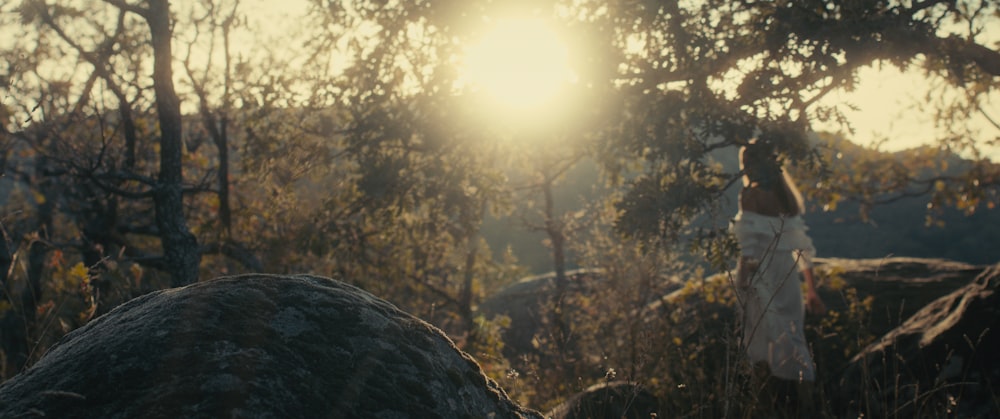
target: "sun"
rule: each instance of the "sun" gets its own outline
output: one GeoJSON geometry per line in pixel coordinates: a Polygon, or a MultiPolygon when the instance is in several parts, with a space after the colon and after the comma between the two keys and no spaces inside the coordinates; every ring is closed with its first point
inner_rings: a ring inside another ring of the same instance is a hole
{"type": "Polygon", "coordinates": [[[570,65],[569,52],[566,45],[555,32],[540,19],[505,19],[495,21],[478,40],[466,48],[463,62],[462,77],[474,90],[484,93],[501,105],[516,110],[533,110],[552,103],[563,89],[574,80],[574,74],[570,65]]]}

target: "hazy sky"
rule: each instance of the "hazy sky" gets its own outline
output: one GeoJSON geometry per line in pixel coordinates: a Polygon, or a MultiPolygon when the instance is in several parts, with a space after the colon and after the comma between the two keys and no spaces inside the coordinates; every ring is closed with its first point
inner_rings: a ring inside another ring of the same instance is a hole
{"type": "MultiPolygon", "coordinates": [[[[927,93],[926,81],[917,74],[903,74],[893,67],[888,65],[881,69],[871,68],[863,70],[860,76],[861,83],[854,93],[831,94],[824,103],[846,102],[858,107],[857,111],[846,112],[856,131],[851,140],[866,145],[884,138],[889,139],[881,145],[885,151],[894,151],[914,147],[932,142],[941,134],[933,125],[933,114],[918,112],[913,106],[915,102],[924,100],[927,93]]],[[[265,27],[273,29],[276,36],[282,34],[281,22],[288,22],[287,18],[304,12],[308,0],[283,0],[279,2],[264,0],[250,0],[250,5],[260,12],[252,17],[265,27]]],[[[1000,133],[996,128],[989,126],[984,118],[979,118],[970,123],[980,129],[983,139],[995,138],[1000,133]]],[[[989,109],[990,115],[996,119],[1000,117],[1000,98],[997,98],[989,109]]],[[[816,125],[816,129],[833,130],[832,126],[816,125]]],[[[996,150],[990,154],[1000,159],[1000,150],[996,150]]]]}
{"type": "MultiPolygon", "coordinates": [[[[941,134],[932,124],[933,115],[918,112],[912,105],[916,102],[923,101],[926,94],[926,82],[918,75],[902,74],[890,65],[882,69],[867,69],[861,72],[861,82],[856,92],[848,94],[830,94],[825,103],[849,102],[860,109],[846,113],[857,131],[850,139],[861,144],[870,144],[874,140],[889,138],[883,145],[884,150],[893,151],[917,146],[931,142],[941,134]]],[[[277,39],[302,28],[302,16],[307,8],[308,0],[242,0],[251,26],[257,30],[259,35],[277,39]]],[[[982,139],[996,138],[1000,131],[989,125],[985,119],[980,117],[969,124],[979,128],[982,139]]],[[[987,110],[994,119],[1000,119],[1000,98],[995,98],[992,104],[987,110]]],[[[1000,148],[990,153],[995,159],[1000,159],[1000,148]]],[[[817,129],[831,129],[831,127],[818,125],[817,129]]]]}
{"type": "MultiPolygon", "coordinates": [[[[857,106],[859,110],[847,112],[847,116],[852,122],[856,131],[851,140],[865,145],[882,138],[889,138],[882,147],[889,152],[923,145],[933,141],[943,133],[933,125],[933,114],[913,108],[916,102],[925,102],[928,91],[928,81],[918,74],[905,74],[890,65],[880,69],[874,68],[863,69],[860,75],[861,82],[855,92],[830,94],[825,103],[848,102],[857,106]]],[[[1000,134],[996,128],[991,127],[986,119],[980,116],[970,121],[970,125],[979,129],[984,139],[995,137],[1000,134]]],[[[1000,104],[996,100],[986,109],[994,119],[1000,118],[1000,104]]],[[[1000,157],[1000,150],[993,150],[992,155],[996,158],[1000,157]]]]}

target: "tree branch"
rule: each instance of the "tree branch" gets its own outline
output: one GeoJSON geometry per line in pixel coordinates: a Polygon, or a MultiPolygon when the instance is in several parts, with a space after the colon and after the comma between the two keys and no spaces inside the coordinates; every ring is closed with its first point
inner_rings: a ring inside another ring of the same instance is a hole
{"type": "Polygon", "coordinates": [[[122,10],[134,13],[147,19],[150,12],[149,9],[140,7],[136,5],[129,4],[124,0],[102,0],[106,3],[117,7],[122,10]]]}
{"type": "Polygon", "coordinates": [[[984,46],[973,42],[962,42],[959,47],[959,54],[977,64],[980,69],[989,74],[995,77],[1000,76],[1000,53],[984,46]]]}

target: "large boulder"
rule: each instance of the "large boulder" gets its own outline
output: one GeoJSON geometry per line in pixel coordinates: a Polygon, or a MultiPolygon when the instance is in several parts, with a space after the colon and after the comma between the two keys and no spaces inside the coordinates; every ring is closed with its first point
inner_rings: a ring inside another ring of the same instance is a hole
{"type": "MultiPolygon", "coordinates": [[[[817,268],[825,271],[831,276],[843,280],[843,286],[855,289],[860,299],[873,297],[873,311],[866,326],[869,332],[877,336],[889,332],[926,305],[939,298],[967,285],[987,267],[940,259],[897,257],[871,259],[817,258],[817,268]]],[[[828,283],[819,291],[829,309],[846,313],[848,302],[837,288],[828,283]]]]}
{"type": "Polygon", "coordinates": [[[326,278],[304,275],[246,275],[219,279],[149,294],[128,302],[66,336],[34,366],[0,386],[0,417],[38,416],[68,418],[205,417],[314,418],[319,417],[358,418],[504,418],[541,417],[535,412],[519,407],[438,329],[355,287],[326,278]]]}
{"type": "Polygon", "coordinates": [[[986,270],[972,282],[928,304],[899,326],[854,357],[840,380],[839,405],[845,417],[858,417],[859,412],[872,417],[958,417],[999,418],[1000,412],[996,403],[1000,396],[1000,334],[1000,264],[986,270]]]}

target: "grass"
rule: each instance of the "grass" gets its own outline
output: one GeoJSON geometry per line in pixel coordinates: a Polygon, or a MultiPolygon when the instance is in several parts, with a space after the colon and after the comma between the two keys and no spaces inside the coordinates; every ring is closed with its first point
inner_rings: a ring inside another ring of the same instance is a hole
{"type": "MultiPolygon", "coordinates": [[[[686,282],[685,288],[672,294],[671,301],[649,304],[647,310],[632,310],[636,302],[628,291],[635,288],[611,280],[588,296],[570,302],[575,309],[567,312],[580,355],[573,364],[551,365],[561,359],[557,352],[534,357],[524,371],[504,371],[502,375],[493,374],[518,402],[545,411],[588,387],[608,380],[605,373],[614,370],[617,380],[633,382],[653,393],[660,401],[660,417],[683,418],[782,418],[799,417],[822,418],[926,418],[1000,417],[999,390],[967,370],[950,379],[928,384],[913,381],[916,373],[935,377],[953,361],[948,357],[931,371],[908,371],[909,365],[890,351],[882,353],[883,358],[862,363],[852,358],[877,339],[867,329],[875,311],[871,298],[861,296],[838,279],[835,270],[817,272],[821,285],[828,293],[834,284],[845,306],[822,317],[807,317],[806,332],[817,366],[817,380],[814,384],[799,385],[770,378],[759,366],[750,365],[739,346],[739,334],[733,313],[736,302],[728,278],[721,275],[686,282]],[[993,395],[991,400],[980,400],[983,394],[993,395]]],[[[541,351],[557,351],[557,344],[540,346],[541,351]]],[[[554,339],[549,333],[542,341],[554,339]]]]}

